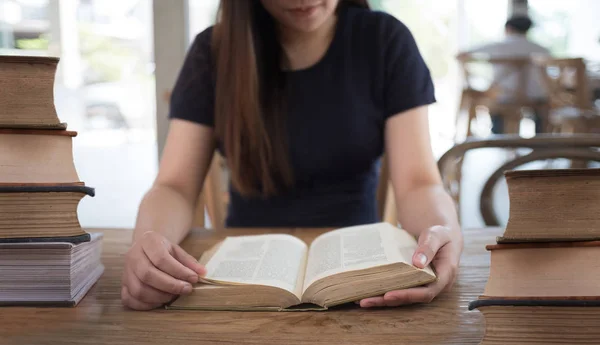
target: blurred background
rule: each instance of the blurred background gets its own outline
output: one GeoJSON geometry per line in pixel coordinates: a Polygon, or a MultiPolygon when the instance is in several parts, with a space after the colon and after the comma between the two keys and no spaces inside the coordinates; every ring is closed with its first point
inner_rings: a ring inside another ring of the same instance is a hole
{"type": "MultiPolygon", "coordinates": [[[[96,198],[84,198],[79,207],[80,220],[83,227],[133,227],[139,202],[151,184],[157,172],[159,157],[168,125],[167,118],[168,95],[189,45],[197,33],[214,23],[219,0],[0,0],[0,54],[52,55],[61,57],[55,88],[56,107],[60,119],[79,134],[74,141],[75,162],[81,179],[97,190],[96,198]]],[[[372,7],[396,16],[410,28],[434,77],[438,102],[432,106],[430,118],[433,149],[437,159],[461,140],[460,136],[487,137],[491,135],[491,119],[478,107],[476,120],[469,124],[471,133],[463,135],[458,116],[465,90],[463,73],[457,55],[474,47],[504,39],[506,20],[516,14],[528,15],[536,25],[526,34],[529,40],[547,48],[555,58],[582,58],[588,63],[591,79],[600,58],[600,0],[370,0],[372,7]]],[[[483,226],[483,221],[477,211],[481,186],[503,158],[483,152],[475,155],[472,161],[475,167],[462,175],[469,182],[462,193],[462,220],[465,227],[483,226]]],[[[521,120],[517,135],[527,138],[535,135],[535,122],[526,116],[521,120]]],[[[505,186],[499,182],[497,202],[506,206],[505,186]]],[[[505,207],[497,216],[504,222],[508,213],[505,207]]],[[[482,67],[483,79],[491,73],[482,67]]]]}

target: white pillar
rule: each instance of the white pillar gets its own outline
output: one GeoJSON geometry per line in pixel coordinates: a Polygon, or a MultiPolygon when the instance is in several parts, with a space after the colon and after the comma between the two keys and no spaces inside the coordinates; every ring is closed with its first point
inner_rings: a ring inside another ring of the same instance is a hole
{"type": "Polygon", "coordinates": [[[50,39],[49,54],[59,56],[61,60],[57,73],[57,81],[66,88],[74,90],[79,88],[82,84],[82,66],[79,48],[79,40],[77,20],[77,9],[79,4],[79,0],[49,0],[50,33],[51,37],[50,39]]]}
{"type": "Polygon", "coordinates": [[[514,16],[512,15],[527,15],[528,13],[528,0],[512,0],[509,2],[508,17],[514,16]]]}
{"type": "MultiPolygon", "coordinates": [[[[61,56],[61,34],[60,15],[59,0],[50,0],[48,4],[49,33],[49,39],[48,54],[52,56],[61,56]]],[[[57,74],[56,79],[62,81],[62,77],[57,74]]]]}
{"type": "Polygon", "coordinates": [[[470,31],[470,27],[468,19],[468,13],[466,7],[465,0],[457,0],[457,34],[458,52],[465,50],[469,48],[470,31]]]}
{"type": "Polygon", "coordinates": [[[158,154],[160,159],[164,147],[169,125],[168,118],[169,105],[168,97],[173,87],[180,69],[183,63],[188,46],[188,0],[153,0],[154,45],[156,92],[156,114],[158,154]]]}

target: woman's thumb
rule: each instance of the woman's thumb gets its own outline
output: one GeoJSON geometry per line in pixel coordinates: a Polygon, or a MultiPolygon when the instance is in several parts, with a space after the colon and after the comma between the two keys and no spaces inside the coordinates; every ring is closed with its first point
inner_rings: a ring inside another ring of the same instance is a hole
{"type": "Polygon", "coordinates": [[[419,268],[424,268],[429,265],[440,248],[450,240],[449,234],[450,228],[443,226],[433,226],[423,231],[419,236],[417,248],[413,256],[413,265],[419,268]]]}

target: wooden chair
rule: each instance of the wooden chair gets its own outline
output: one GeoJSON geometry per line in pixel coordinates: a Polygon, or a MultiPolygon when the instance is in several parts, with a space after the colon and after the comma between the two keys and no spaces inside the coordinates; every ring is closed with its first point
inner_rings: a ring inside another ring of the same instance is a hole
{"type": "Polygon", "coordinates": [[[519,134],[521,121],[523,117],[523,109],[528,108],[542,110],[540,115],[544,118],[544,106],[537,100],[532,100],[528,97],[527,90],[531,70],[534,70],[530,58],[491,58],[477,53],[458,57],[458,59],[463,76],[463,88],[458,112],[456,120],[456,131],[455,142],[460,142],[465,138],[473,136],[472,125],[476,119],[478,107],[485,107],[492,113],[502,116],[504,120],[504,134],[519,134]],[[484,90],[474,85],[474,81],[485,79],[481,74],[483,67],[502,72],[493,76],[492,80],[486,82],[490,85],[484,90]],[[513,89],[507,89],[501,84],[510,78],[516,78],[518,87],[513,89]],[[467,114],[465,131],[459,130],[460,122],[464,120],[464,113],[467,114]]]}
{"type": "Polygon", "coordinates": [[[557,59],[543,58],[534,59],[544,78],[544,85],[549,95],[549,122],[552,127],[552,132],[565,134],[576,133],[600,133],[600,110],[594,107],[592,99],[592,93],[587,75],[586,64],[582,58],[557,59]]]}
{"type": "MultiPolygon", "coordinates": [[[[211,222],[211,228],[218,230],[225,228],[225,222],[228,202],[229,202],[227,170],[225,161],[220,154],[215,153],[212,163],[205,182],[202,194],[199,197],[193,225],[196,227],[205,227],[205,210],[211,222]]],[[[378,215],[381,220],[393,224],[397,224],[397,217],[393,190],[389,178],[389,172],[387,160],[383,156],[381,167],[379,182],[377,192],[378,215]]]]}
{"type": "Polygon", "coordinates": [[[227,206],[229,202],[229,195],[226,183],[227,179],[226,177],[227,171],[225,161],[219,153],[215,152],[211,165],[207,174],[203,188],[197,202],[193,225],[196,227],[205,227],[205,217],[208,213],[212,229],[223,229],[225,222],[227,206]]]}
{"type": "Polygon", "coordinates": [[[515,169],[527,163],[551,159],[564,158],[572,160],[595,161],[600,162],[600,136],[587,134],[571,135],[561,135],[544,134],[530,138],[523,138],[513,135],[502,135],[488,139],[478,139],[472,138],[455,146],[445,153],[438,161],[438,166],[446,189],[451,195],[460,211],[461,177],[464,157],[470,151],[483,148],[499,148],[512,150],[527,149],[531,151],[523,155],[515,155],[491,174],[484,186],[480,198],[480,211],[486,226],[498,226],[499,222],[493,208],[492,197],[493,188],[503,176],[504,171],[515,169]]]}

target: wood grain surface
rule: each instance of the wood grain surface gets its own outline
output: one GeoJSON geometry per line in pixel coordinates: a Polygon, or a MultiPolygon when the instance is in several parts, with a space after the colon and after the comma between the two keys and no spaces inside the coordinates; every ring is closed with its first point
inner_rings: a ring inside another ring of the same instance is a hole
{"type": "MultiPolygon", "coordinates": [[[[31,308],[14,307],[0,308],[0,344],[79,344],[143,345],[224,344],[301,344],[305,345],[322,344],[409,344],[413,345],[440,344],[475,345],[483,338],[484,320],[480,312],[468,310],[468,304],[482,294],[489,274],[489,253],[485,249],[485,245],[494,243],[501,230],[490,228],[465,230],[465,247],[458,279],[453,289],[437,297],[432,303],[393,308],[363,309],[353,304],[339,307],[325,312],[219,312],[159,310],[147,312],[132,311],[123,307],[120,300],[120,287],[124,255],[130,244],[131,230],[86,230],[104,232],[102,261],[106,267],[105,274],[76,308],[31,308]]],[[[181,246],[197,258],[207,249],[228,235],[235,235],[279,232],[293,234],[309,242],[327,229],[230,229],[223,231],[194,230],[181,246]]]]}

